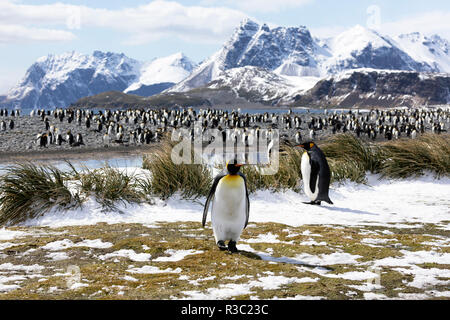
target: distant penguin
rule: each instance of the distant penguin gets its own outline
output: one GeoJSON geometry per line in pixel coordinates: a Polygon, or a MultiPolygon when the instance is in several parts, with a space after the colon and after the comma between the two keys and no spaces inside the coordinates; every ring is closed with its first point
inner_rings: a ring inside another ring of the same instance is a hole
{"type": "Polygon", "coordinates": [[[47,147],[48,141],[48,139],[47,134],[39,134],[37,137],[38,142],[40,147],[47,147]]]}
{"type": "Polygon", "coordinates": [[[295,140],[297,144],[300,144],[302,141],[302,136],[300,131],[298,131],[295,135],[295,140]]]}
{"type": "Polygon", "coordinates": [[[82,137],[81,133],[77,133],[75,139],[75,141],[72,145],[73,147],[77,147],[83,145],[84,145],[83,137],[82,137]]]}
{"type": "Polygon", "coordinates": [[[123,143],[123,133],[118,133],[116,134],[116,138],[115,142],[118,143],[123,143]]]}
{"type": "Polygon", "coordinates": [[[110,136],[106,133],[105,133],[102,138],[103,144],[106,146],[108,146],[111,142],[110,136]]]}
{"type": "Polygon", "coordinates": [[[54,144],[54,137],[53,133],[49,131],[47,134],[48,138],[48,144],[54,144]]]}
{"type": "Polygon", "coordinates": [[[61,146],[63,141],[64,143],[65,141],[62,136],[61,133],[58,132],[56,136],[56,144],[60,146],[61,146]]]}
{"type": "Polygon", "coordinates": [[[69,144],[70,145],[72,146],[74,142],[75,142],[74,137],[70,130],[67,132],[66,139],[66,140],[69,144]]]}
{"type": "Polygon", "coordinates": [[[227,250],[233,253],[238,252],[236,244],[240,237],[242,232],[246,227],[248,223],[250,206],[246,179],[245,175],[239,172],[241,166],[235,160],[228,163],[224,172],[216,176],[204,207],[202,225],[205,226],[209,206],[212,200],[211,217],[212,226],[216,243],[220,250],[227,250]],[[229,239],[228,246],[224,243],[229,239]]]}
{"type": "Polygon", "coordinates": [[[331,172],[325,156],[321,149],[313,142],[307,142],[297,146],[306,150],[303,154],[301,162],[301,170],[304,186],[305,194],[310,198],[311,202],[305,204],[317,205],[321,205],[321,201],[324,201],[330,204],[333,204],[329,197],[329,187],[331,179],[331,172]]]}
{"type": "Polygon", "coordinates": [[[316,134],[314,130],[312,128],[309,133],[309,136],[311,140],[315,139],[316,134]]]}

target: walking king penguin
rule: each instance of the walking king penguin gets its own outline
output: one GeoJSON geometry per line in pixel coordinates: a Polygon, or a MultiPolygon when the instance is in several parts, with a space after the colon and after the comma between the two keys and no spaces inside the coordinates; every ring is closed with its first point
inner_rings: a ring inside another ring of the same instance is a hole
{"type": "Polygon", "coordinates": [[[220,251],[228,250],[232,253],[238,252],[236,244],[239,239],[242,232],[246,227],[248,223],[250,206],[247,187],[246,179],[245,175],[239,172],[241,165],[234,160],[227,163],[226,169],[215,178],[211,189],[204,207],[202,225],[205,226],[208,211],[210,203],[212,200],[211,219],[215,239],[220,251]],[[224,243],[229,239],[228,248],[224,243]]]}
{"type": "Polygon", "coordinates": [[[310,198],[311,202],[305,204],[317,205],[321,205],[321,201],[324,201],[330,204],[333,204],[328,195],[331,176],[330,169],[325,156],[321,149],[313,142],[309,142],[296,146],[301,147],[306,150],[303,154],[301,162],[301,170],[304,186],[305,194],[310,198]]]}

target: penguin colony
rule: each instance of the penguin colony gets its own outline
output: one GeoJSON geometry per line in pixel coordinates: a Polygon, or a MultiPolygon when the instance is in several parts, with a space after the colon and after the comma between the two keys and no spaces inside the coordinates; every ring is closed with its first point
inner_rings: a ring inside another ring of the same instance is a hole
{"type": "Polygon", "coordinates": [[[224,140],[244,141],[246,144],[259,135],[258,129],[269,129],[269,141],[272,129],[278,129],[282,139],[293,141],[298,144],[306,140],[319,140],[326,136],[341,133],[351,133],[361,138],[375,141],[399,139],[405,137],[414,139],[426,132],[440,133],[446,132],[450,122],[450,111],[448,107],[430,109],[428,108],[382,110],[374,109],[367,112],[351,111],[322,111],[318,113],[295,113],[290,110],[283,113],[243,113],[239,110],[233,111],[214,109],[195,109],[190,108],[160,109],[99,110],[75,109],[33,110],[30,115],[21,115],[20,111],[0,109],[0,151],[21,151],[30,149],[37,150],[44,148],[66,149],[76,147],[89,147],[93,148],[113,146],[127,146],[142,145],[158,142],[162,136],[178,128],[190,129],[191,138],[196,134],[202,134],[208,141],[209,129],[217,129],[222,131],[224,140]],[[193,128],[196,120],[202,124],[200,129],[193,128]]]}
{"type": "MultiPolygon", "coordinates": [[[[179,109],[158,109],[100,110],[96,111],[80,109],[58,109],[50,111],[38,110],[31,112],[29,119],[41,121],[41,128],[32,142],[41,149],[51,146],[60,146],[80,147],[86,145],[84,136],[94,137],[97,144],[107,146],[115,144],[124,145],[148,144],[159,141],[163,135],[179,128],[187,129],[192,140],[196,134],[201,134],[204,141],[211,143],[212,135],[209,135],[209,129],[219,129],[223,141],[242,141],[246,146],[261,135],[259,129],[268,129],[269,147],[273,141],[275,129],[279,131],[282,139],[295,141],[296,146],[304,149],[301,162],[301,169],[304,191],[310,200],[309,205],[333,204],[329,196],[331,173],[326,158],[314,140],[327,135],[347,132],[355,134],[359,138],[373,140],[389,140],[407,137],[414,139],[428,130],[436,134],[444,133],[450,121],[450,109],[405,109],[383,110],[374,109],[364,113],[357,111],[310,113],[297,114],[289,110],[286,114],[268,112],[255,114],[213,109],[179,109]],[[66,131],[59,129],[68,123],[73,128],[66,131]],[[197,122],[202,126],[193,126],[197,122]]],[[[249,221],[250,204],[245,175],[240,172],[241,165],[236,159],[227,163],[224,171],[216,176],[204,207],[202,223],[205,227],[209,209],[211,206],[211,219],[214,236],[219,249],[233,253],[238,252],[236,244],[249,221]]],[[[25,126],[26,120],[16,111],[0,110],[0,150],[2,146],[2,133],[11,132],[25,126]]]]}

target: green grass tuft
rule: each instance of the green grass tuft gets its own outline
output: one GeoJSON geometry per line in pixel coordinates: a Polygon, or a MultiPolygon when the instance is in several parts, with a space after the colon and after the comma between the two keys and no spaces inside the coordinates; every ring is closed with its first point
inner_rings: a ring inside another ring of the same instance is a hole
{"type": "Polygon", "coordinates": [[[421,176],[427,171],[431,171],[438,178],[444,175],[450,175],[450,135],[446,134],[444,135],[426,134],[415,140],[407,139],[393,142],[389,142],[382,144],[382,148],[385,155],[385,159],[382,164],[381,169],[382,176],[393,178],[405,178],[413,176],[421,176]]]}
{"type": "Polygon", "coordinates": [[[203,196],[207,196],[212,184],[212,178],[211,173],[207,166],[199,164],[175,164],[172,160],[171,155],[172,149],[176,143],[167,139],[162,141],[159,147],[152,153],[144,156],[143,161],[143,168],[149,170],[151,174],[151,181],[147,182],[147,188],[154,195],[166,199],[179,191],[183,199],[195,199],[203,196]]]}
{"type": "Polygon", "coordinates": [[[145,201],[148,195],[142,187],[143,185],[142,178],[138,177],[134,174],[130,174],[123,170],[119,170],[106,165],[105,167],[93,170],[85,168],[82,172],[78,172],[72,165],[73,180],[79,184],[80,193],[84,195],[85,197],[94,196],[97,202],[101,204],[104,209],[115,209],[117,203],[121,203],[125,204],[132,203],[141,203],[145,201]]]}
{"type": "Polygon", "coordinates": [[[327,140],[321,148],[328,159],[331,159],[338,163],[342,163],[343,167],[357,167],[365,171],[376,173],[380,171],[384,157],[383,152],[379,145],[361,140],[350,134],[340,134],[334,136],[327,140]]]}
{"type": "Polygon", "coordinates": [[[278,166],[278,171],[272,175],[266,175],[262,174],[262,169],[268,166],[257,166],[251,165],[242,167],[242,172],[247,176],[247,184],[249,192],[252,193],[258,190],[270,190],[276,192],[285,191],[283,190],[291,189],[297,192],[300,190],[301,170],[301,152],[299,149],[285,145],[280,146],[280,156],[278,166]]]}
{"type": "Polygon", "coordinates": [[[0,225],[9,224],[15,224],[24,221],[28,219],[37,217],[49,211],[53,208],[61,210],[81,206],[79,194],[72,194],[65,183],[68,174],[52,166],[38,166],[28,162],[11,166],[6,168],[6,172],[0,178],[0,225]]]}

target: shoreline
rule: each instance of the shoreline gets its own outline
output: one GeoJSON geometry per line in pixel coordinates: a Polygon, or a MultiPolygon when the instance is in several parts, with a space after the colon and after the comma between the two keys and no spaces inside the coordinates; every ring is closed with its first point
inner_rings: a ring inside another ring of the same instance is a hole
{"type": "Polygon", "coordinates": [[[33,150],[22,152],[9,151],[0,153],[0,164],[12,164],[17,162],[30,161],[52,161],[75,160],[104,160],[116,158],[128,158],[140,156],[151,151],[155,145],[146,145],[144,146],[129,146],[107,147],[103,147],[99,148],[97,147],[74,149],[56,149],[52,150],[47,149],[41,151],[33,150]]]}

